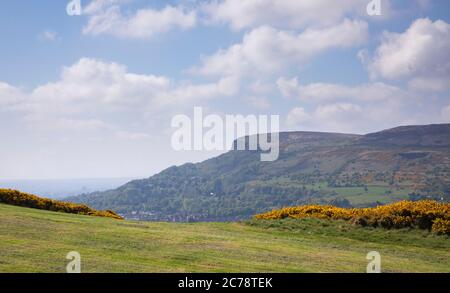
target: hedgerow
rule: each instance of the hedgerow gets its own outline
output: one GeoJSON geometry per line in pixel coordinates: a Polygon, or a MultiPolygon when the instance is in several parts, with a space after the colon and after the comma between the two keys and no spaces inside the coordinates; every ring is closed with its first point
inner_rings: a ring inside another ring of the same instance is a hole
{"type": "Polygon", "coordinates": [[[91,208],[86,205],[72,203],[54,200],[43,198],[30,194],[21,192],[16,190],[6,189],[0,189],[0,203],[44,210],[77,214],[84,215],[104,217],[108,217],[116,219],[124,219],[111,210],[99,211],[91,208]]]}
{"type": "Polygon", "coordinates": [[[388,205],[378,206],[374,208],[340,208],[332,206],[311,205],[285,208],[254,216],[257,219],[262,219],[271,220],[289,218],[299,219],[302,218],[316,218],[338,220],[345,220],[362,226],[381,227],[389,229],[396,228],[416,227],[422,229],[427,229],[439,234],[445,234],[450,235],[450,204],[440,203],[430,200],[425,200],[416,202],[408,201],[402,201],[388,205]]]}

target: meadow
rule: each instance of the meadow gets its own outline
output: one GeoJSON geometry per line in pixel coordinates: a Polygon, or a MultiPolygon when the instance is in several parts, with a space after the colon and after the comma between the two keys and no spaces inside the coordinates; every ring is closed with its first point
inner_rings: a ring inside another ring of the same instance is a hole
{"type": "Polygon", "coordinates": [[[81,254],[82,272],[365,272],[367,263],[366,254],[373,249],[381,253],[382,272],[450,272],[450,237],[434,235],[426,230],[408,229],[390,230],[360,227],[346,222],[314,219],[254,220],[229,223],[180,223],[124,221],[106,218],[60,213],[0,204],[0,272],[64,272],[68,261],[65,257],[69,251],[77,251],[81,254]]]}

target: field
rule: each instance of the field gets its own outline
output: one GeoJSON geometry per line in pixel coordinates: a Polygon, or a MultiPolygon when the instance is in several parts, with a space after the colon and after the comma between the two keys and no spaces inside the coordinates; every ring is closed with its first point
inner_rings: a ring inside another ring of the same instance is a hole
{"type": "Polygon", "coordinates": [[[312,219],[271,221],[251,221],[239,223],[162,223],[123,221],[111,219],[50,212],[0,204],[0,272],[65,272],[66,254],[74,250],[82,254],[82,272],[365,272],[367,263],[366,254],[373,249],[381,253],[382,272],[450,272],[450,242],[448,236],[437,236],[423,230],[391,230],[362,228],[339,221],[329,221],[312,219]]]}
{"type": "Polygon", "coordinates": [[[309,184],[304,187],[320,191],[326,194],[337,194],[333,196],[326,196],[330,199],[346,199],[354,206],[369,206],[375,202],[379,202],[387,204],[401,200],[406,200],[409,198],[409,194],[414,192],[409,185],[403,186],[397,189],[393,188],[388,185],[373,185],[367,184],[366,189],[363,187],[331,187],[327,186],[327,182],[321,182],[313,185],[309,184]]]}

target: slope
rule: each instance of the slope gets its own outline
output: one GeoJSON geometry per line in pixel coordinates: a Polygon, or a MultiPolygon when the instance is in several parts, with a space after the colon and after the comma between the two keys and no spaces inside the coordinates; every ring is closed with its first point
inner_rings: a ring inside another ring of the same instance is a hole
{"type": "Polygon", "coordinates": [[[0,204],[0,272],[64,272],[68,262],[65,258],[68,252],[75,251],[81,253],[82,272],[364,272],[367,264],[366,254],[374,249],[382,254],[382,272],[450,272],[450,243],[448,236],[436,236],[425,231],[413,230],[390,230],[361,228],[337,221],[333,222],[314,220],[253,221],[244,223],[165,223],[122,221],[111,219],[60,213],[25,208],[0,204]]]}

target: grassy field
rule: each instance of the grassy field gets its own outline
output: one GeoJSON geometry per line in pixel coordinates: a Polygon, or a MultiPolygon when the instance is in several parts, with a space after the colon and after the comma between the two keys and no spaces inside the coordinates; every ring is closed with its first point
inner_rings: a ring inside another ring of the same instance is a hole
{"type": "Polygon", "coordinates": [[[243,223],[195,223],[191,224],[136,222],[50,212],[4,205],[0,204],[0,272],[65,272],[66,254],[74,250],[82,254],[82,272],[365,272],[367,263],[366,254],[373,249],[381,253],[382,272],[450,272],[450,239],[446,236],[436,236],[426,231],[412,230],[390,230],[361,228],[337,221],[333,222],[318,220],[251,221],[243,223]]]}
{"type": "Polygon", "coordinates": [[[353,206],[369,206],[376,202],[386,203],[387,204],[401,200],[405,200],[409,199],[409,195],[415,191],[410,188],[412,184],[409,180],[398,184],[400,188],[394,188],[383,182],[375,182],[374,185],[367,184],[367,191],[363,186],[343,187],[330,187],[326,181],[322,181],[312,184],[305,184],[294,181],[289,178],[277,178],[270,180],[254,180],[249,186],[255,187],[260,186],[274,186],[286,188],[300,188],[304,187],[309,190],[314,190],[326,194],[328,199],[347,199],[353,206]]]}

